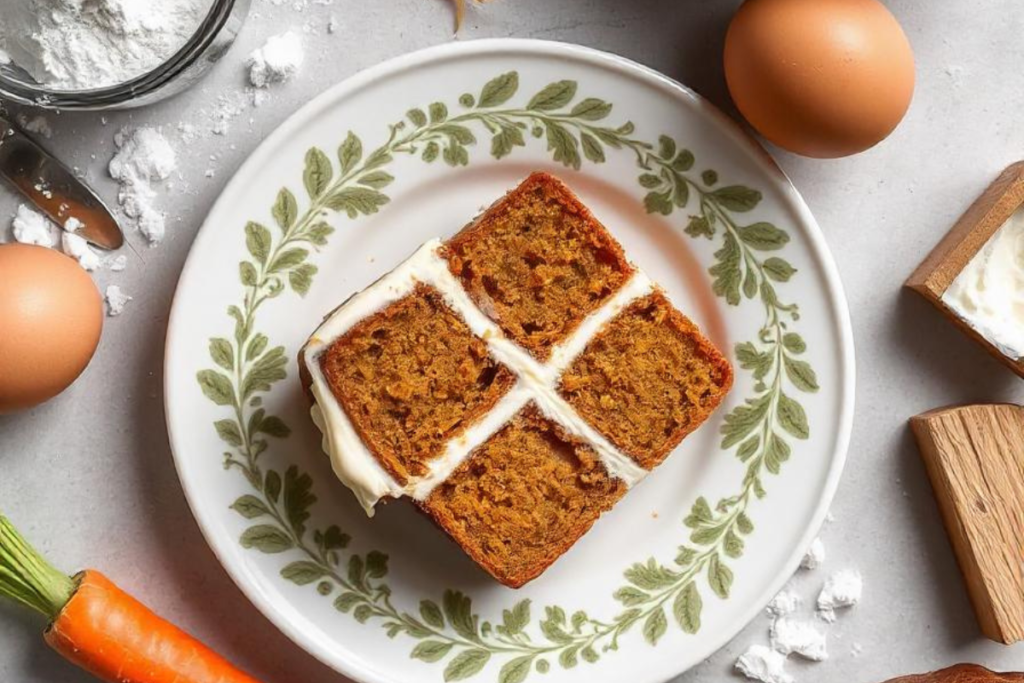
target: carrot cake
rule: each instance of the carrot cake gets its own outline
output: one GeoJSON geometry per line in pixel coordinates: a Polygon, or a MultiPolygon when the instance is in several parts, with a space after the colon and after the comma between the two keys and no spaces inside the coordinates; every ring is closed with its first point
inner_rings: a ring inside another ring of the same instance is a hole
{"type": "Polygon", "coordinates": [[[730,363],[668,299],[663,291],[627,260],[620,245],[563,183],[548,174],[535,173],[447,242],[430,240],[399,266],[332,312],[300,351],[300,373],[336,474],[371,516],[377,502],[407,496],[485,570],[503,584],[516,588],[537,577],[715,410],[733,383],[730,363]]]}

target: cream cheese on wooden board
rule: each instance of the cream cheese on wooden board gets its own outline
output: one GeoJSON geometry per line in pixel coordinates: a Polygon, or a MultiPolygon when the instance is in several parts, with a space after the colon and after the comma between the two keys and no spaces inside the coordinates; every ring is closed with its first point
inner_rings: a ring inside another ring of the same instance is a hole
{"type": "Polygon", "coordinates": [[[1020,208],[993,235],[979,252],[975,255],[942,296],[943,303],[966,323],[987,339],[1009,358],[1018,359],[1024,356],[1024,208],[1020,208]]]}

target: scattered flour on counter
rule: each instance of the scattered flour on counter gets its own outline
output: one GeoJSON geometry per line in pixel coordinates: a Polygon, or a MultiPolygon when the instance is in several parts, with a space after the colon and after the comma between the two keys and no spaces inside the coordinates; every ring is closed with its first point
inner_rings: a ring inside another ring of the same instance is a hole
{"type": "Polygon", "coordinates": [[[769,616],[780,617],[785,616],[794,612],[799,608],[802,603],[801,597],[796,593],[790,590],[782,589],[772,600],[767,607],[766,611],[769,616]]]}
{"type": "Polygon", "coordinates": [[[846,569],[832,574],[826,581],[817,599],[818,614],[821,618],[830,623],[835,621],[836,617],[835,610],[841,608],[848,608],[857,605],[862,597],[863,585],[862,578],[858,571],[846,569]]]}
{"type": "Polygon", "coordinates": [[[132,297],[128,295],[117,285],[108,285],[105,291],[105,301],[107,305],[107,312],[108,316],[113,317],[120,315],[123,311],[128,302],[132,300],[132,297]]]}
{"type": "Polygon", "coordinates": [[[40,135],[48,139],[52,137],[53,132],[48,121],[44,116],[40,115],[30,118],[23,113],[18,115],[18,122],[22,129],[28,132],[40,135]]]}
{"type": "MultiPolygon", "coordinates": [[[[770,620],[767,645],[753,644],[735,663],[735,669],[746,677],[765,683],[794,683],[794,677],[786,669],[787,658],[791,655],[816,663],[828,660],[828,639],[836,619],[835,609],[852,607],[860,601],[863,585],[860,574],[850,568],[830,574],[815,599],[805,594],[813,575],[803,572],[796,573],[788,585],[771,600],[765,611],[770,620]]],[[[801,569],[812,570],[820,568],[825,561],[824,545],[819,538],[814,540],[801,563],[801,569]]],[[[849,651],[850,658],[861,654],[863,648],[856,642],[849,651]]],[[[829,514],[826,521],[831,522],[834,518],[829,514]]]]}
{"type": "Polygon", "coordinates": [[[742,655],[738,658],[735,664],[736,670],[748,678],[766,683],[793,683],[793,677],[785,671],[786,656],[768,647],[761,645],[753,645],[742,655]]]}
{"type": "Polygon", "coordinates": [[[304,52],[301,37],[293,31],[288,31],[282,34],[270,37],[263,46],[252,52],[248,58],[249,80],[254,88],[266,88],[273,84],[285,82],[297,73],[304,60],[304,52]]]}
{"type": "Polygon", "coordinates": [[[167,179],[177,167],[176,153],[164,136],[155,127],[142,127],[132,130],[123,130],[114,137],[118,150],[109,165],[109,174],[119,183],[118,200],[125,215],[134,220],[138,229],[146,238],[151,246],[157,245],[165,235],[165,214],[156,208],[153,202],[156,197],[155,184],[167,179]]]}
{"type": "Polygon", "coordinates": [[[127,256],[123,254],[120,255],[112,256],[104,260],[104,265],[113,272],[121,272],[125,270],[127,266],[127,256]]]}
{"type": "Polygon", "coordinates": [[[53,223],[45,216],[26,205],[22,204],[18,208],[12,223],[12,233],[15,240],[20,243],[50,247],[54,246],[54,240],[52,232],[53,223]]]}
{"type": "Polygon", "coordinates": [[[188,143],[194,142],[199,136],[198,130],[194,124],[183,122],[179,122],[177,129],[183,142],[188,143]]]}
{"type": "Polygon", "coordinates": [[[29,72],[38,82],[56,90],[77,90],[116,85],[152,70],[183,46],[195,32],[208,12],[212,0],[15,0],[3,5],[4,20],[0,24],[0,48],[10,60],[29,72]]]}
{"type": "Polygon", "coordinates": [[[246,109],[246,99],[244,94],[240,93],[218,95],[214,109],[209,113],[213,124],[210,130],[216,135],[226,135],[230,128],[233,120],[246,109]]]}
{"type": "Polygon", "coordinates": [[[828,659],[826,640],[826,635],[822,627],[814,621],[807,619],[784,616],[774,620],[770,633],[771,643],[774,650],[785,655],[794,653],[813,661],[820,662],[828,659]]]}
{"type": "Polygon", "coordinates": [[[802,560],[800,565],[802,569],[812,570],[817,569],[824,562],[826,555],[824,546],[820,538],[815,538],[808,549],[802,560]]]}
{"type": "Polygon", "coordinates": [[[87,271],[95,271],[101,266],[101,258],[88,244],[85,239],[71,232],[63,232],[61,235],[61,243],[62,251],[69,256],[76,259],[81,266],[87,271]]]}

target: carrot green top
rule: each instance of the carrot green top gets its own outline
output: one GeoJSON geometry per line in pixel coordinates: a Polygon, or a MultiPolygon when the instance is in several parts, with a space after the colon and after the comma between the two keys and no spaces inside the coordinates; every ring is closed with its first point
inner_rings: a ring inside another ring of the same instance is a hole
{"type": "Polygon", "coordinates": [[[5,596],[39,612],[51,620],[55,619],[63,607],[70,599],[75,589],[75,580],[51,566],[18,532],[6,517],[0,514],[0,596],[5,596]]]}

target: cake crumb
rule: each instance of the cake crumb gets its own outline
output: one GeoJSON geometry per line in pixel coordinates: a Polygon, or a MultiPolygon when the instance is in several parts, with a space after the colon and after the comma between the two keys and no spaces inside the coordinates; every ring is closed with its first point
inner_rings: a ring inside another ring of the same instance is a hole
{"type": "Polygon", "coordinates": [[[818,614],[821,618],[830,623],[836,620],[835,609],[852,607],[859,603],[862,595],[863,585],[862,578],[858,571],[846,569],[836,572],[827,579],[817,599],[818,614]]]}
{"type": "Polygon", "coordinates": [[[95,271],[100,267],[101,263],[100,257],[88,244],[85,239],[71,232],[64,231],[61,235],[61,241],[62,251],[69,256],[77,260],[80,266],[87,271],[95,271]]]}
{"type": "Polygon", "coordinates": [[[50,247],[54,246],[54,239],[51,232],[52,222],[47,218],[27,205],[21,204],[18,208],[12,223],[12,230],[13,238],[19,243],[50,247]]]}
{"type": "Polygon", "coordinates": [[[752,645],[745,653],[738,658],[735,664],[735,669],[747,678],[765,683],[793,683],[793,677],[785,671],[786,656],[768,647],[761,645],[752,645]]]}
{"type": "Polygon", "coordinates": [[[268,38],[264,45],[251,53],[248,58],[249,80],[254,88],[266,88],[273,84],[286,82],[298,71],[304,60],[304,50],[300,36],[291,30],[268,38]]]}
{"type": "Polygon", "coordinates": [[[812,570],[819,568],[826,558],[826,553],[823,543],[820,538],[815,538],[806,552],[800,564],[801,569],[812,570]]]}
{"type": "Polygon", "coordinates": [[[782,654],[795,654],[815,662],[820,662],[828,659],[826,640],[826,634],[819,625],[808,619],[796,618],[785,616],[777,619],[773,622],[770,633],[770,637],[773,649],[782,654]]]}
{"type": "Polygon", "coordinates": [[[124,311],[126,304],[134,298],[128,295],[117,285],[108,285],[105,291],[105,300],[107,307],[107,315],[110,317],[116,317],[124,311]]]}

